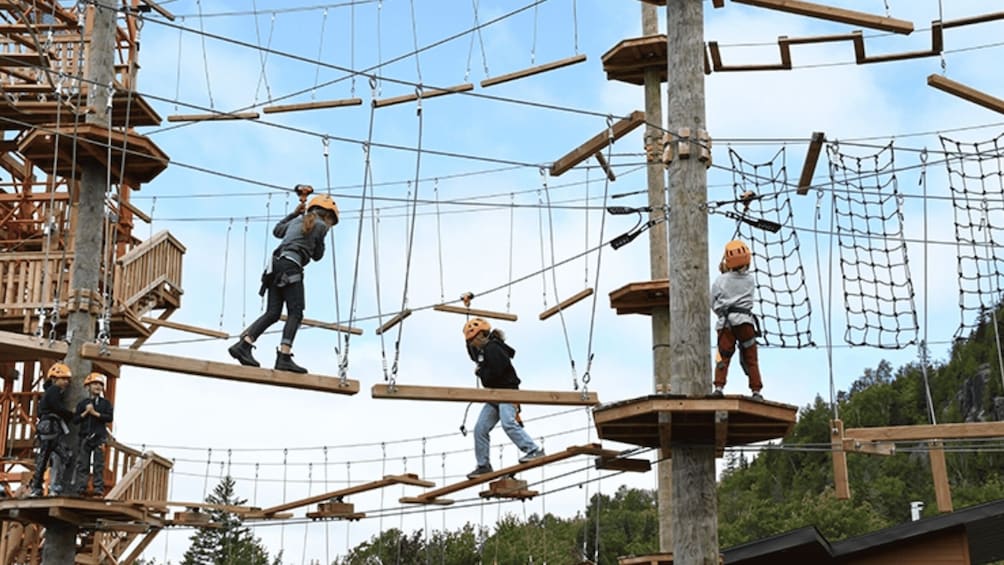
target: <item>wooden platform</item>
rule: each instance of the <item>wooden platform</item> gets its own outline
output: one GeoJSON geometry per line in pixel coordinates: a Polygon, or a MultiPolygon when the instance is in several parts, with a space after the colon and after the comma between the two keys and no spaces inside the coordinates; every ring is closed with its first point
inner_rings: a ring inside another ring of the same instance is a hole
{"type": "Polygon", "coordinates": [[[615,308],[617,315],[634,314],[642,314],[651,315],[652,311],[657,308],[669,309],[669,279],[663,279],[658,280],[630,283],[609,293],[611,308],[615,308]]]}
{"type": "Polygon", "coordinates": [[[104,499],[90,499],[70,497],[44,497],[46,498],[0,499],[0,520],[11,520],[20,522],[45,524],[54,520],[71,523],[85,529],[114,529],[119,524],[123,530],[134,529],[138,526],[161,528],[166,525],[163,513],[150,510],[144,503],[133,503],[104,499]]]}
{"type": "Polygon", "coordinates": [[[602,56],[602,64],[608,80],[615,80],[643,86],[646,69],[658,69],[660,82],[666,82],[668,74],[667,49],[667,36],[662,34],[622,40],[602,56]]]}
{"type": "Polygon", "coordinates": [[[359,393],[359,381],[349,379],[343,384],[339,378],[314,374],[300,374],[263,368],[243,366],[236,363],[226,363],[201,360],[113,347],[107,347],[107,352],[103,354],[98,344],[91,343],[82,345],[81,357],[94,361],[141,367],[170,372],[175,372],[228,380],[348,395],[359,393]]]}
{"type": "Polygon", "coordinates": [[[526,463],[519,464],[481,475],[473,479],[469,479],[426,492],[416,497],[404,497],[398,500],[403,503],[447,505],[454,504],[453,500],[440,497],[475,486],[491,482],[506,477],[513,477],[516,473],[542,466],[579,455],[601,455],[610,451],[602,449],[598,443],[580,446],[572,446],[560,452],[543,456],[526,463]]]}
{"type": "Polygon", "coordinates": [[[583,393],[574,391],[548,391],[447,387],[407,385],[395,385],[393,389],[388,384],[375,384],[371,390],[372,398],[433,401],[468,402],[501,402],[527,404],[592,406],[600,403],[596,392],[583,393]]]}
{"type": "Polygon", "coordinates": [[[651,395],[598,407],[593,410],[593,418],[600,438],[640,446],[656,448],[671,448],[673,444],[698,445],[713,445],[719,450],[729,446],[744,445],[782,438],[788,434],[795,424],[798,407],[769,401],[760,401],[736,395],[729,395],[722,398],[709,397],[697,398],[680,395],[651,395]]]}
{"type": "MultiPolygon", "coordinates": [[[[22,92],[32,94],[32,98],[13,102],[4,97],[0,97],[0,130],[26,130],[36,126],[51,126],[56,123],[64,124],[83,123],[83,107],[76,107],[65,102],[56,102],[55,97],[55,89],[48,85],[29,83],[22,83],[14,85],[7,84],[2,87],[2,91],[22,92]],[[37,94],[51,94],[50,101],[40,102],[33,97],[37,94]]],[[[149,103],[140,95],[133,93],[130,102],[128,93],[117,89],[113,97],[113,106],[110,116],[113,126],[120,128],[125,127],[156,126],[160,124],[161,118],[149,103]]]]}

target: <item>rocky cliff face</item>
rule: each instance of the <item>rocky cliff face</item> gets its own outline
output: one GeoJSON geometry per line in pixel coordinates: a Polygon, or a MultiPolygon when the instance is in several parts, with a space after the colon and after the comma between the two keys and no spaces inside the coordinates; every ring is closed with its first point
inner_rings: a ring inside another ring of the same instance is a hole
{"type": "Polygon", "coordinates": [[[972,377],[966,379],[956,396],[965,422],[996,421],[1004,421],[1004,397],[993,397],[988,403],[986,398],[989,393],[989,379],[993,378],[989,364],[983,364],[972,377]]]}

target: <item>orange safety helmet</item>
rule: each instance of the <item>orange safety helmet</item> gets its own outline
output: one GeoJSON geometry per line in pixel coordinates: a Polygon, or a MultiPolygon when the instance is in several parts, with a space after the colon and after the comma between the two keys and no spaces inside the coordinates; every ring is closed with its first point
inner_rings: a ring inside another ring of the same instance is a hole
{"type": "Polygon", "coordinates": [[[487,332],[491,331],[491,325],[485,320],[481,318],[472,318],[464,324],[463,332],[466,340],[470,341],[480,333],[483,332],[487,332]]]}
{"type": "Polygon", "coordinates": [[[732,240],[726,244],[723,258],[723,262],[726,270],[734,270],[749,266],[751,259],[751,253],[747,245],[743,242],[739,240],[732,240]]]}
{"type": "Polygon", "coordinates": [[[71,369],[65,364],[60,362],[52,365],[47,372],[47,377],[51,379],[59,379],[63,378],[68,379],[72,377],[71,369]]]}
{"type": "Polygon", "coordinates": [[[83,384],[86,386],[95,383],[99,383],[104,386],[106,386],[106,376],[100,373],[92,372],[85,379],[83,384]]]}
{"type": "Polygon", "coordinates": [[[337,224],[339,220],[339,211],[335,202],[331,196],[326,194],[322,194],[313,197],[307,204],[307,211],[317,207],[330,211],[334,216],[334,224],[337,224]]]}

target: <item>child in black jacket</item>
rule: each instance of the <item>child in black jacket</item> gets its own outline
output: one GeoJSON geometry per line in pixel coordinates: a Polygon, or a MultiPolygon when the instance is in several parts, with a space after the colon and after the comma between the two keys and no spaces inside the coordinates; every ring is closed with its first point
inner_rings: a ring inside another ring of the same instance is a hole
{"type": "Polygon", "coordinates": [[[76,494],[80,496],[85,495],[89,474],[93,477],[93,495],[100,497],[104,495],[104,482],[105,456],[103,447],[108,437],[107,426],[113,419],[113,405],[103,395],[105,384],[105,376],[98,373],[91,373],[83,382],[89,395],[78,403],[74,416],[74,422],[79,424],[79,445],[74,483],[76,494]]]}

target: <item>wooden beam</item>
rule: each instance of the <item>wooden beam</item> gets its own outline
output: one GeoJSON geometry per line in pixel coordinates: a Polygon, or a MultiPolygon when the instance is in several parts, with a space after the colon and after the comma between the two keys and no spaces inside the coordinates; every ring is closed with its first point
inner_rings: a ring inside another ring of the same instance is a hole
{"type": "Polygon", "coordinates": [[[0,360],[15,361],[29,359],[63,359],[67,354],[67,347],[65,342],[56,340],[51,342],[47,339],[11,332],[0,331],[0,360]]]}
{"type": "Polygon", "coordinates": [[[599,456],[595,458],[594,467],[598,470],[604,470],[628,472],[648,472],[651,468],[651,461],[647,459],[615,456],[609,457],[599,456]]]}
{"type": "Polygon", "coordinates": [[[1004,100],[993,96],[938,74],[930,74],[927,79],[928,85],[968,101],[999,113],[1004,114],[1004,100]]]}
{"type": "MultiPolygon", "coordinates": [[[[349,333],[353,335],[361,335],[365,332],[362,329],[343,325],[305,318],[301,321],[301,325],[306,326],[322,328],[345,333],[349,333]]],[[[283,314],[279,318],[283,321],[287,320],[287,315],[283,314]]]]}
{"type": "Polygon", "coordinates": [[[263,108],[263,112],[267,114],[297,111],[332,108],[362,105],[362,98],[349,98],[347,99],[340,99],[280,105],[267,106],[263,108]]]}
{"type": "Polygon", "coordinates": [[[583,290],[551,307],[539,314],[539,319],[543,321],[553,316],[559,312],[592,295],[594,291],[592,288],[587,288],[583,290]]]}
{"type": "Polygon", "coordinates": [[[159,531],[159,527],[146,533],[145,535],[126,557],[122,559],[121,564],[124,565],[132,565],[155,538],[159,531]]]}
{"type": "Polygon", "coordinates": [[[806,16],[879,30],[908,35],[914,31],[914,24],[909,21],[862,12],[798,0],[733,0],[733,2],[806,16]]]}
{"type": "Polygon", "coordinates": [[[139,320],[145,324],[169,328],[211,337],[223,339],[229,338],[229,334],[225,332],[204,328],[156,318],[144,317],[139,320]]]}
{"type": "Polygon", "coordinates": [[[426,492],[416,497],[405,497],[400,499],[400,503],[439,504],[452,504],[452,500],[440,498],[443,496],[505,477],[514,475],[519,472],[539,467],[579,455],[596,455],[602,453],[603,449],[597,443],[580,446],[572,446],[560,452],[534,459],[530,461],[480,475],[474,478],[426,492]]]}
{"type": "Polygon", "coordinates": [[[996,12],[994,13],[988,13],[970,17],[944,21],[941,26],[945,29],[982,23],[1004,19],[1004,12],[996,12]]]}
{"type": "Polygon", "coordinates": [[[481,498],[507,498],[521,500],[531,499],[540,493],[537,491],[528,489],[528,481],[516,479],[509,477],[504,477],[490,483],[488,489],[478,493],[481,498]]]}
{"type": "Polygon", "coordinates": [[[845,438],[842,443],[844,451],[850,451],[867,454],[889,456],[895,454],[896,450],[895,444],[891,442],[862,442],[845,438]]]}
{"type": "Polygon", "coordinates": [[[162,16],[170,21],[175,21],[175,16],[170,12],[159,5],[159,4],[152,0],[140,0],[145,4],[162,16]]]}
{"type": "Polygon", "coordinates": [[[430,88],[419,91],[412,94],[404,95],[382,99],[374,99],[371,104],[375,107],[383,107],[422,99],[423,100],[449,94],[464,92],[473,90],[474,86],[470,83],[466,83],[455,86],[444,88],[430,88]]]}
{"type": "Polygon", "coordinates": [[[438,304],[432,308],[436,311],[461,314],[469,316],[498,319],[514,322],[518,320],[518,316],[514,314],[502,312],[456,306],[444,304],[438,304]]]}
{"type": "Polygon", "coordinates": [[[53,506],[48,509],[49,516],[58,520],[79,526],[86,521],[84,516],[74,511],[61,507],[53,506]]]}
{"type": "Polygon", "coordinates": [[[482,80],[479,85],[484,88],[499,84],[554,70],[586,61],[588,57],[584,54],[580,54],[551,62],[531,67],[517,71],[482,80]]]}
{"type": "Polygon", "coordinates": [[[189,114],[179,114],[167,116],[167,122],[184,122],[207,121],[244,120],[254,120],[260,117],[257,112],[236,112],[234,113],[189,114]]]}
{"type": "Polygon", "coordinates": [[[729,423],[729,411],[720,410],[715,412],[714,417],[715,439],[714,437],[716,457],[720,457],[724,452],[728,437],[729,423]]]}
{"type": "Polygon", "coordinates": [[[846,453],[843,449],[843,442],[845,434],[842,420],[831,420],[830,425],[831,445],[834,473],[835,495],[837,499],[844,500],[850,499],[850,493],[846,453]]]}
{"type": "Polygon", "coordinates": [[[797,186],[797,194],[804,195],[808,193],[812,183],[819,157],[825,137],[824,132],[813,132],[807,151],[806,156],[797,186]]]}
{"type": "Polygon", "coordinates": [[[632,131],[645,122],[645,114],[641,111],[634,111],[627,117],[616,122],[609,128],[599,133],[578,147],[554,162],[550,169],[550,176],[559,176],[597,153],[609,145],[632,131]]]}
{"type": "Polygon", "coordinates": [[[845,438],[861,441],[917,441],[939,439],[991,438],[1004,437],[1004,422],[976,422],[972,423],[952,423],[946,424],[855,428],[847,429],[844,434],[845,438]]]}
{"type": "Polygon", "coordinates": [[[419,479],[416,474],[407,474],[403,475],[388,475],[382,479],[326,493],[292,501],[279,505],[264,509],[259,513],[269,518],[276,513],[326,501],[381,488],[397,484],[404,484],[428,488],[435,487],[434,482],[419,479]]]}
{"type": "Polygon", "coordinates": [[[594,156],[602,169],[605,173],[609,181],[613,182],[616,181],[616,177],[613,171],[608,162],[601,151],[595,154],[594,156]]]}
{"type": "Polygon", "coordinates": [[[81,356],[86,359],[147,368],[171,372],[177,372],[220,379],[348,395],[356,394],[359,390],[359,381],[348,379],[343,384],[339,378],[312,374],[303,374],[210,361],[110,347],[103,353],[99,344],[89,343],[82,346],[81,356]]]}
{"type": "Polygon", "coordinates": [[[371,390],[372,398],[433,401],[470,402],[499,402],[529,404],[590,406],[600,403],[596,392],[581,393],[577,392],[499,389],[484,389],[407,385],[394,385],[393,389],[388,384],[375,384],[371,390]]]}
{"type": "Polygon", "coordinates": [[[152,223],[153,219],[148,215],[144,212],[128,201],[120,202],[121,206],[127,209],[135,216],[141,220],[148,224],[152,223]]]}
{"type": "Polygon", "coordinates": [[[930,443],[929,455],[933,482],[936,496],[936,501],[939,512],[952,512],[953,506],[950,484],[949,484],[943,444],[940,440],[935,440],[930,443]]]}
{"type": "Polygon", "coordinates": [[[401,322],[411,315],[412,311],[409,309],[405,309],[396,314],[389,320],[377,328],[375,332],[377,335],[381,335],[385,332],[401,322]]]}

